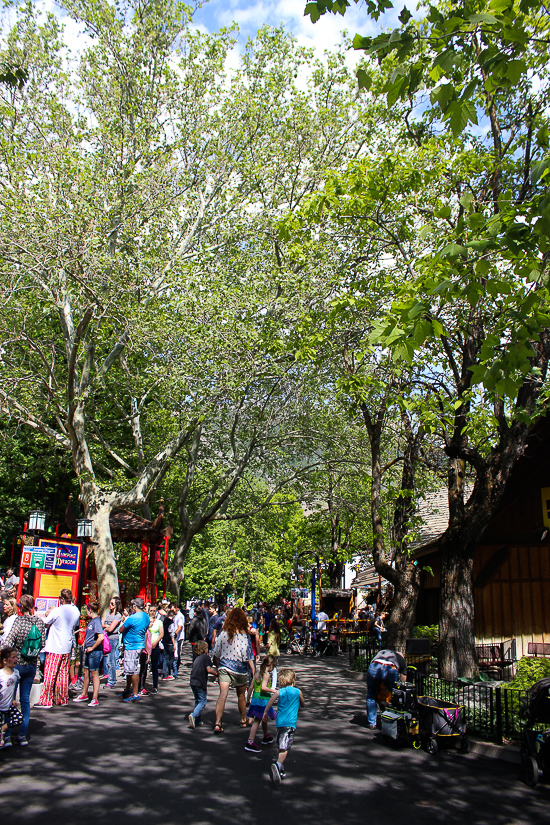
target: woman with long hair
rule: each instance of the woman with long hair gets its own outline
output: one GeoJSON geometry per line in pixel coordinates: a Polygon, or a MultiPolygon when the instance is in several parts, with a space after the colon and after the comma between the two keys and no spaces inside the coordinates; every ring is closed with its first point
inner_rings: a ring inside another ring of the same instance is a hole
{"type": "Polygon", "coordinates": [[[222,718],[230,686],[235,686],[241,720],[241,727],[246,728],[246,691],[249,679],[249,670],[255,676],[255,664],[246,613],[241,608],[235,608],[228,612],[222,631],[217,637],[212,653],[218,672],[220,692],[216,706],[216,720],[214,731],[217,735],[223,732],[222,718]]]}
{"type": "Polygon", "coordinates": [[[4,597],[3,602],[4,607],[3,630],[3,634],[0,638],[0,642],[5,646],[4,644],[17,617],[17,606],[16,599],[12,597],[4,597]]]}
{"type": "Polygon", "coordinates": [[[267,638],[266,654],[273,656],[277,658],[280,654],[281,636],[281,631],[279,623],[276,619],[271,619],[269,630],[267,638]]]}
{"type": "Polygon", "coordinates": [[[104,656],[104,662],[103,669],[108,678],[106,687],[111,688],[116,687],[118,651],[119,639],[119,626],[122,620],[122,604],[119,596],[115,596],[110,600],[109,607],[109,614],[104,618],[102,623],[104,631],[107,635],[111,646],[110,652],[104,656]]]}
{"type": "Polygon", "coordinates": [[[21,709],[23,720],[19,730],[18,739],[20,745],[28,745],[27,734],[30,717],[30,695],[36,673],[38,656],[46,640],[46,630],[42,619],[34,616],[34,598],[29,595],[22,595],[19,604],[21,615],[16,617],[8,634],[5,639],[4,645],[15,649],[18,655],[15,669],[19,672],[20,680],[19,684],[21,709]]]}

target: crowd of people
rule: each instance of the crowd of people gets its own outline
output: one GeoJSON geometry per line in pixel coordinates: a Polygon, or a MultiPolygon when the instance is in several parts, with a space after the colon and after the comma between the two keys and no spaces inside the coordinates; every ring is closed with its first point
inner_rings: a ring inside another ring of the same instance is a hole
{"type": "MultiPolygon", "coordinates": [[[[292,669],[278,667],[283,630],[301,633],[307,625],[307,618],[287,603],[276,609],[266,606],[254,606],[248,611],[232,606],[225,608],[210,602],[199,602],[184,610],[164,598],[153,605],[136,596],[125,610],[118,596],[112,597],[102,619],[97,601],[91,600],[79,611],[70,590],[62,589],[58,605],[41,616],[34,615],[34,598],[24,593],[17,603],[13,594],[16,583],[11,579],[0,595],[0,749],[27,745],[33,684],[40,684],[40,697],[34,706],[47,709],[68,704],[70,700],[95,708],[100,704],[102,691],[118,690],[123,703],[136,703],[149,694],[158,694],[159,680],[168,681],[180,678],[182,647],[185,641],[192,647],[192,664],[189,683],[195,706],[188,718],[190,730],[203,726],[202,714],[207,703],[209,683],[216,682],[219,690],[215,707],[214,734],[223,735],[223,717],[230,690],[235,690],[242,729],[246,729],[245,750],[256,754],[275,742],[268,723],[275,722],[278,754],[271,767],[272,780],[279,785],[285,775],[284,760],[293,743],[299,709],[304,706],[304,698],[295,685],[296,677],[292,669]],[[258,745],[256,739],[261,725],[262,735],[258,745]],[[116,680],[124,678],[122,689],[116,680]],[[19,706],[15,700],[18,690],[19,706]]],[[[407,670],[404,659],[397,654],[380,649],[367,672],[367,710],[369,727],[375,726],[377,702],[407,670]]],[[[381,647],[385,615],[366,608],[356,613],[355,620],[368,619],[381,647]]],[[[323,635],[331,618],[322,610],[317,617],[317,632],[323,635]]]]}
{"type": "Polygon", "coordinates": [[[272,780],[279,785],[284,775],[284,761],[293,741],[298,711],[305,700],[296,687],[294,670],[276,668],[281,644],[281,628],[293,620],[290,608],[254,607],[249,611],[230,606],[225,610],[210,602],[194,604],[185,612],[165,598],[153,605],[136,596],[125,610],[117,596],[112,598],[105,616],[100,618],[98,602],[90,600],[81,611],[75,606],[72,591],[65,589],[61,591],[58,605],[41,616],[34,615],[34,598],[24,593],[17,603],[9,588],[0,593],[0,749],[28,745],[27,735],[31,711],[31,692],[34,684],[40,685],[40,696],[34,707],[46,709],[67,705],[71,700],[95,709],[101,702],[101,692],[116,689],[119,675],[126,680],[119,695],[124,703],[140,702],[145,695],[158,693],[159,678],[168,681],[180,678],[182,646],[185,640],[191,645],[193,659],[189,682],[195,707],[188,717],[189,727],[194,729],[203,725],[201,715],[207,702],[209,681],[213,680],[220,686],[215,708],[214,734],[223,734],[223,716],[230,689],[235,689],[242,728],[247,730],[244,746],[248,752],[258,752],[275,741],[268,728],[269,721],[276,721],[278,752],[272,768],[272,780]],[[255,741],[260,724],[264,733],[259,747],[255,741]],[[275,701],[279,712],[272,709],[275,701]]]}

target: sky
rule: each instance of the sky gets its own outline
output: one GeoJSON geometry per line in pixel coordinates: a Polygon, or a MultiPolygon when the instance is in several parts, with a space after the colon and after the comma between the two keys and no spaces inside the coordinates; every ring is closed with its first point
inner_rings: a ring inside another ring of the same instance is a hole
{"type": "MultiPolygon", "coordinates": [[[[213,33],[236,22],[239,26],[240,34],[237,50],[242,50],[248,37],[254,37],[259,28],[267,24],[277,26],[281,24],[296,36],[300,45],[312,47],[320,58],[325,49],[335,49],[341,41],[343,32],[347,30],[352,37],[357,33],[366,36],[376,34],[383,28],[396,28],[399,24],[398,15],[405,4],[414,13],[418,0],[394,0],[396,7],[383,15],[377,23],[371,20],[363,6],[352,3],[345,16],[326,14],[315,24],[303,12],[308,0],[206,0],[195,14],[194,23],[201,31],[213,33]]],[[[88,42],[79,25],[69,18],[54,0],[34,0],[36,5],[53,12],[63,21],[65,28],[64,38],[73,53],[80,51],[88,42]]],[[[352,51],[350,55],[350,64],[359,57],[352,51]]]]}

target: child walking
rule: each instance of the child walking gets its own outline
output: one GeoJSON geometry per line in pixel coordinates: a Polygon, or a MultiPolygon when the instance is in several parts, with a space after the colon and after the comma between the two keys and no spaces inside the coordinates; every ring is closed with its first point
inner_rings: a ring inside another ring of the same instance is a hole
{"type": "Polygon", "coordinates": [[[19,672],[15,670],[15,666],[18,660],[18,653],[15,647],[7,647],[0,651],[0,749],[7,748],[12,746],[11,738],[12,714],[13,700],[20,676],[19,672]]]}
{"type": "Polygon", "coordinates": [[[214,668],[208,652],[208,645],[206,641],[197,641],[194,645],[194,659],[190,677],[190,684],[195,700],[195,706],[193,711],[188,717],[190,729],[203,725],[201,718],[201,714],[207,702],[207,693],[208,673],[218,676],[218,669],[214,668]]]}
{"type": "MultiPolygon", "coordinates": [[[[269,736],[267,718],[264,722],[264,712],[277,683],[276,658],[272,655],[266,655],[262,661],[259,669],[248,691],[248,701],[252,693],[252,699],[246,717],[253,720],[248,739],[244,749],[250,752],[258,753],[262,750],[255,742],[255,737],[261,720],[263,733],[262,745],[269,745],[274,741],[273,736],[269,736]]],[[[271,706],[267,717],[275,720],[276,714],[271,706]]]]}
{"type": "Polygon", "coordinates": [[[293,669],[281,669],[278,677],[279,689],[274,692],[264,711],[263,720],[267,722],[268,715],[273,703],[277,700],[278,706],[276,723],[278,752],[277,761],[271,765],[271,776],[275,785],[280,785],[282,780],[285,776],[284,763],[293,743],[299,709],[303,708],[305,704],[301,691],[295,687],[296,676],[293,669]]]}

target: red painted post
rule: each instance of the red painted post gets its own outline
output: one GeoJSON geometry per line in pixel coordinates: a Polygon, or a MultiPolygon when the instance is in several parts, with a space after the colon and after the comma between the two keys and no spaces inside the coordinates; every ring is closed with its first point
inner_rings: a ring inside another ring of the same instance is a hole
{"type": "Polygon", "coordinates": [[[147,577],[149,558],[149,546],[146,542],[142,543],[140,572],[139,587],[139,597],[147,601],[147,577]]]}
{"type": "Polygon", "coordinates": [[[169,538],[165,536],[164,543],[165,547],[164,556],[164,592],[163,594],[166,598],[167,586],[167,574],[168,552],[169,538]]]}
{"type": "Polygon", "coordinates": [[[148,573],[149,593],[149,600],[152,603],[156,601],[156,555],[157,547],[153,544],[149,544],[149,569],[148,573]]]}

